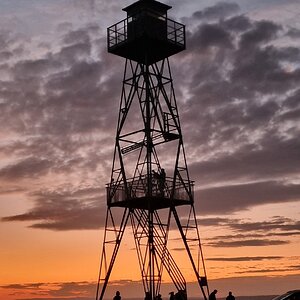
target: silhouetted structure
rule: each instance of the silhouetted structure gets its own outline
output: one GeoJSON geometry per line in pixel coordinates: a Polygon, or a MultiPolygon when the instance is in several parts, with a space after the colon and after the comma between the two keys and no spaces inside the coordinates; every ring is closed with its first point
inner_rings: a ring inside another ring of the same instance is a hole
{"type": "Polygon", "coordinates": [[[108,52],[121,56],[126,58],[112,170],[110,182],[107,186],[107,213],[98,287],[96,298],[102,300],[113,268],[126,226],[130,220],[133,232],[145,294],[148,300],[154,300],[159,295],[163,271],[166,271],[177,289],[177,300],[186,300],[187,295],[185,279],[167,247],[167,243],[171,220],[175,220],[184,246],[204,298],[206,300],[208,293],[207,283],[194,205],[193,181],[190,181],[186,160],[181,129],[168,57],[185,49],[185,29],[184,25],[167,18],[167,11],[172,7],[154,0],[140,0],[123,9],[127,14],[127,18],[108,28],[108,52]],[[180,221],[178,213],[180,207],[187,210],[184,221],[180,221]]]}

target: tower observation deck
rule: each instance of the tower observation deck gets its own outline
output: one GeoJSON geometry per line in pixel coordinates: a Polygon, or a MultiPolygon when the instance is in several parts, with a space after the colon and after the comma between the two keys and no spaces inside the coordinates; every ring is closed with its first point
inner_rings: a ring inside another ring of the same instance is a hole
{"type": "Polygon", "coordinates": [[[187,283],[181,270],[168,247],[168,239],[172,222],[176,223],[179,236],[200,289],[200,295],[206,300],[209,293],[194,204],[194,183],[189,176],[172,76],[168,57],[185,50],[185,26],[168,18],[167,13],[171,7],[158,1],[150,0],[140,0],[123,9],[127,14],[127,18],[109,27],[107,33],[108,52],[126,58],[125,64],[111,175],[107,187],[107,210],[96,300],[103,300],[126,227],[131,224],[145,295],[135,295],[150,300],[156,299],[161,289],[163,274],[167,274],[177,291],[178,299],[187,300],[187,283]]]}
{"type": "Polygon", "coordinates": [[[185,49],[185,27],[184,25],[167,18],[167,12],[171,7],[157,1],[146,0],[136,2],[122,10],[127,11],[127,18],[113,25],[108,28],[108,52],[127,58],[146,65],[149,65],[179,52],[185,49]]]}

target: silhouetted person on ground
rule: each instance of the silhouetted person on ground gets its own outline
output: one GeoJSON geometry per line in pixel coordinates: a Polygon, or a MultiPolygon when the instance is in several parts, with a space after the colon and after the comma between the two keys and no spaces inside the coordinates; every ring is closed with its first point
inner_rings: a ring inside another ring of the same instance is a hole
{"type": "Polygon", "coordinates": [[[186,291],[184,290],[180,290],[175,294],[174,298],[175,296],[175,300],[185,300],[187,299],[186,295],[186,291]]]}
{"type": "Polygon", "coordinates": [[[211,294],[210,292],[209,299],[210,300],[216,300],[216,298],[217,290],[215,289],[211,294]]]}
{"type": "Polygon", "coordinates": [[[121,300],[120,292],[118,291],[117,291],[115,296],[114,296],[113,300],[121,300]]]}
{"type": "Polygon", "coordinates": [[[229,293],[227,297],[226,296],[226,300],[235,300],[235,297],[233,296],[231,291],[229,291],[229,293]]]}
{"type": "Polygon", "coordinates": [[[162,300],[161,294],[159,294],[154,298],[157,300],[162,300]]]}
{"type": "Polygon", "coordinates": [[[175,296],[173,291],[169,293],[170,297],[169,300],[175,300],[175,296]]]}
{"type": "Polygon", "coordinates": [[[149,292],[146,292],[145,295],[145,300],[151,300],[151,296],[149,292]]]}

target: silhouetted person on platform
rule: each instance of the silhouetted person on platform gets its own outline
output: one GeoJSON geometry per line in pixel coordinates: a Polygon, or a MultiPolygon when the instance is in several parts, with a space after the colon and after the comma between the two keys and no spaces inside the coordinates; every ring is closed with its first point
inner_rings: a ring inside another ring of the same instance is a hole
{"type": "Polygon", "coordinates": [[[164,196],[164,190],[166,178],[166,174],[164,169],[162,168],[159,173],[153,170],[153,176],[157,181],[158,188],[159,194],[160,196],[164,196]]]}
{"type": "Polygon", "coordinates": [[[216,298],[217,290],[215,289],[211,294],[210,292],[209,299],[210,300],[216,300],[216,298]]]}
{"type": "Polygon", "coordinates": [[[227,297],[226,296],[226,300],[235,300],[235,297],[233,296],[231,291],[229,291],[229,293],[227,297]]]}
{"type": "Polygon", "coordinates": [[[115,296],[114,296],[113,300],[121,300],[120,292],[118,291],[117,291],[115,296]]]}

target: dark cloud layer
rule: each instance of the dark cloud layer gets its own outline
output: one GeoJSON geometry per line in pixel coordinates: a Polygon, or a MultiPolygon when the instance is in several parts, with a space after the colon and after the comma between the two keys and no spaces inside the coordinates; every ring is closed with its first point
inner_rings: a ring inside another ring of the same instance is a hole
{"type": "MultiPolygon", "coordinates": [[[[228,213],[245,209],[257,205],[271,203],[282,203],[292,201],[298,201],[300,194],[300,185],[294,184],[284,184],[286,183],[267,181],[269,182],[262,182],[233,185],[228,185],[198,190],[196,196],[199,200],[197,206],[202,214],[208,213],[228,213]]],[[[214,174],[216,178],[219,174],[214,174]]],[[[226,176],[227,180],[229,175],[226,176]]],[[[250,169],[248,173],[251,173],[250,169]]],[[[208,173],[202,172],[206,174],[208,173]]]]}
{"type": "Polygon", "coordinates": [[[233,248],[242,247],[250,247],[267,246],[271,246],[288,244],[290,243],[289,241],[277,240],[263,240],[257,239],[246,240],[246,239],[242,241],[223,241],[211,242],[207,244],[208,246],[217,247],[235,247],[233,248]]]}
{"type": "MultiPolygon", "coordinates": [[[[214,247],[258,247],[290,244],[289,243],[292,236],[300,236],[300,221],[277,216],[275,216],[268,220],[260,222],[251,222],[236,218],[205,218],[199,220],[199,224],[203,226],[221,227],[224,229],[229,229],[232,234],[220,235],[215,234],[214,237],[207,240],[206,245],[214,247]]],[[[228,258],[228,260],[246,260],[250,261],[254,260],[275,259],[279,259],[282,257],[276,256],[272,256],[268,257],[262,256],[256,257],[246,257],[228,258]]],[[[212,258],[212,260],[218,260],[218,258],[212,258]]]]}
{"type": "Polygon", "coordinates": [[[224,257],[210,258],[206,258],[207,261],[212,261],[229,262],[242,262],[246,261],[247,262],[252,261],[256,261],[273,260],[277,260],[283,258],[282,256],[256,256],[252,257],[224,257]]]}
{"type": "Polygon", "coordinates": [[[2,218],[2,221],[33,221],[35,224],[28,226],[32,228],[58,230],[99,229],[104,223],[104,214],[102,212],[104,208],[99,205],[99,195],[101,195],[101,188],[83,188],[78,190],[46,191],[37,192],[32,196],[35,200],[36,205],[33,209],[26,213],[2,218]]]}
{"type": "MultiPolygon", "coordinates": [[[[282,43],[283,38],[297,38],[299,31],[267,20],[256,21],[239,14],[239,6],[234,3],[221,2],[185,18],[194,24],[187,32],[187,50],[179,55],[172,66],[187,153],[192,179],[196,181],[196,209],[201,214],[228,214],[266,203],[283,203],[300,200],[300,188],[297,180],[300,164],[299,120],[300,74],[299,64],[300,50],[294,44],[282,43]]],[[[19,40],[12,32],[0,33],[0,72],[6,75],[0,82],[0,133],[6,142],[0,144],[0,154],[3,158],[0,167],[0,179],[5,187],[0,190],[1,196],[16,191],[24,191],[25,195],[34,205],[32,209],[21,214],[3,217],[2,221],[27,221],[30,227],[56,230],[89,229],[100,228],[105,202],[105,187],[110,171],[124,60],[106,53],[106,39],[101,28],[94,24],[73,28],[71,24],[59,24],[55,47],[48,44],[36,46],[28,41],[19,40]],[[38,55],[37,49],[45,51],[38,55]]],[[[243,239],[244,246],[258,245],[285,244],[285,240],[274,240],[266,236],[263,240],[255,236],[249,241],[243,239]]],[[[293,229],[275,233],[282,237],[299,232],[295,223],[293,229]]],[[[252,230],[249,224],[238,224],[230,230],[252,230]]],[[[241,241],[234,240],[218,245],[228,247],[242,245],[241,241]]],[[[281,228],[282,224],[272,224],[281,228]]]]}

